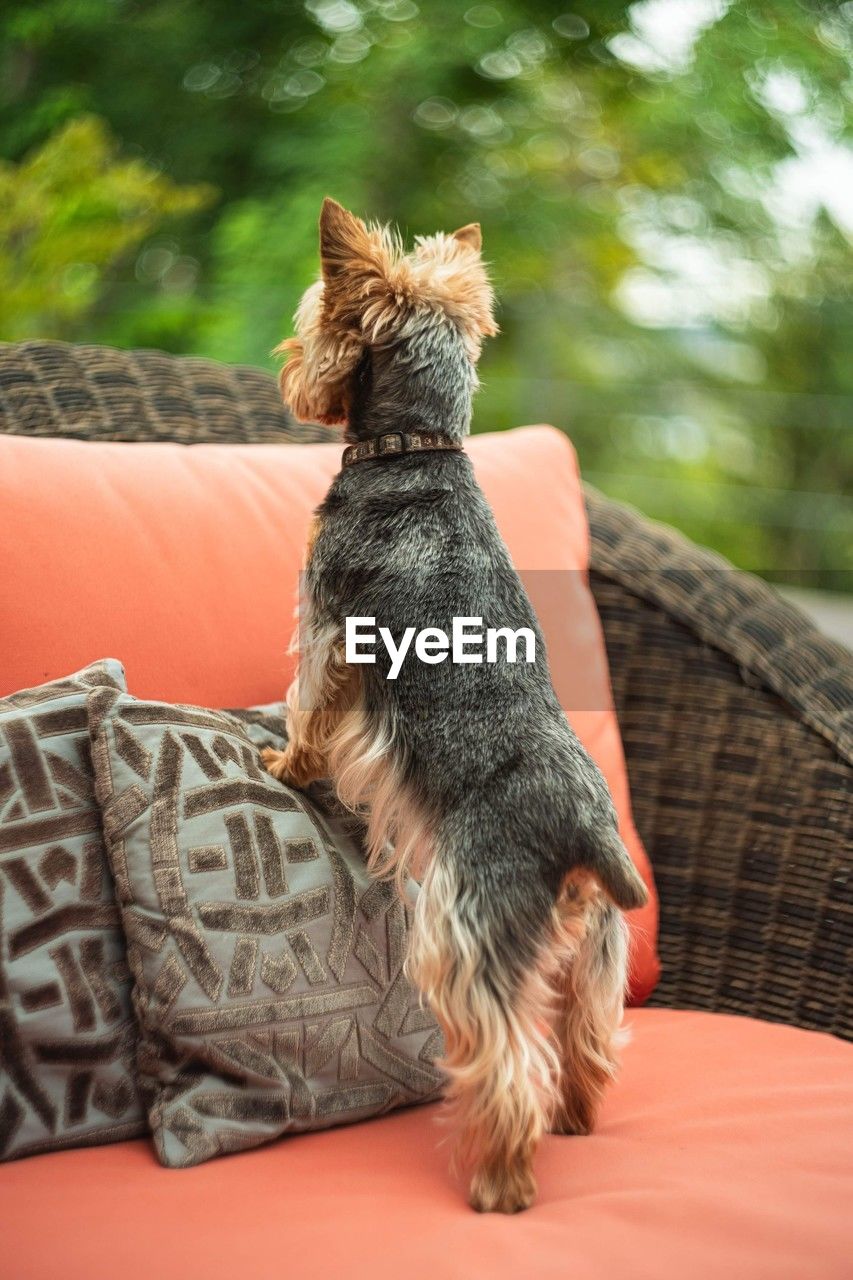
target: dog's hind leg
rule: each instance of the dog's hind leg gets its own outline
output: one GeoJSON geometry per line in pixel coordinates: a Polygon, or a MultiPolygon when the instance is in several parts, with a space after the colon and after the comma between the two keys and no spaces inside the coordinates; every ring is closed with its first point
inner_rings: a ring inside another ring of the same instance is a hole
{"type": "Polygon", "coordinates": [[[620,911],[604,896],[591,877],[575,874],[568,878],[558,906],[559,922],[556,934],[555,958],[560,970],[554,981],[558,1000],[553,1023],[561,1058],[559,1099],[552,1126],[553,1132],[587,1135],[593,1128],[603,1092],[618,1070],[622,1018],[627,977],[627,929],[620,911]]]}
{"type": "Polygon", "coordinates": [[[551,1122],[559,1063],[549,1024],[550,991],[546,980],[544,955],[552,928],[552,908],[547,899],[524,903],[521,920],[516,909],[520,895],[470,883],[449,857],[435,856],[425,873],[418,897],[408,967],[410,975],[425,995],[444,1035],[445,1056],[441,1064],[449,1077],[447,1097],[458,1136],[457,1161],[470,1176],[470,1204],[479,1211],[514,1213],[531,1205],[537,1193],[532,1161],[540,1140],[551,1122]]]}

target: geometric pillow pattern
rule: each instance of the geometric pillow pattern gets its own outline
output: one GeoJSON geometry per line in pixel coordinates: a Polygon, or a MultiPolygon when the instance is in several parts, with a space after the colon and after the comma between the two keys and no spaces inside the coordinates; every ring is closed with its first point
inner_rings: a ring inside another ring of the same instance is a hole
{"type": "Polygon", "coordinates": [[[393,885],[370,878],[351,825],[337,809],[273,780],[260,763],[260,745],[284,745],[260,713],[250,725],[227,713],[136,700],[114,688],[95,690],[89,697],[92,756],[107,848],[127,942],[139,1032],[138,1077],[159,1159],[176,1168],[267,1142],[278,1135],[357,1120],[436,1097],[444,1081],[435,1061],[443,1049],[433,1017],[422,1007],[403,970],[415,885],[404,904],[393,885]]]}
{"type": "Polygon", "coordinates": [[[135,1083],[136,1028],[130,1004],[125,948],[101,834],[101,822],[92,784],[86,702],[94,687],[105,686],[116,695],[125,687],[122,664],[106,659],[70,677],[0,699],[0,1160],[66,1147],[115,1141],[144,1132],[146,1127],[135,1083]]]}

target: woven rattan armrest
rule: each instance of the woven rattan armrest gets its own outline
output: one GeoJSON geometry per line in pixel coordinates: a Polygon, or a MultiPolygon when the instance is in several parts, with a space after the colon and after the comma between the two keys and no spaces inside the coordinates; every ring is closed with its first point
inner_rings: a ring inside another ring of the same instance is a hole
{"type": "Polygon", "coordinates": [[[661,899],[661,949],[664,973],[653,1002],[755,1015],[853,1037],[853,654],[822,636],[802,614],[761,581],[590,489],[586,492],[592,535],[591,582],[605,630],[618,715],[628,762],[636,820],[653,862],[661,899]]]}

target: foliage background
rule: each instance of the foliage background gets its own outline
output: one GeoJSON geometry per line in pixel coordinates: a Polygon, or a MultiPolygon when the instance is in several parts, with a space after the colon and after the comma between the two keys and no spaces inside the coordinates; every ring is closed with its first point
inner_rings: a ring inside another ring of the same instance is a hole
{"type": "Polygon", "coordinates": [[[272,367],[269,351],[288,330],[296,300],[316,270],[316,215],[326,192],[366,215],[397,220],[410,235],[480,219],[501,300],[502,337],[486,350],[476,430],[549,419],[571,432],[588,479],[767,576],[843,590],[853,590],[853,372],[850,306],[853,175],[849,112],[853,96],[853,5],[812,0],[645,0],[630,6],[605,0],[462,2],[415,0],[6,0],[0,18],[0,337],[48,337],[165,349],[272,367]]]}

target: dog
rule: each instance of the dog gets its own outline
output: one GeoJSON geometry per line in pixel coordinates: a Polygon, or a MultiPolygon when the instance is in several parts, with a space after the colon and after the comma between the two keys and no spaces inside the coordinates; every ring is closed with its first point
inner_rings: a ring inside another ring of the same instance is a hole
{"type": "Polygon", "coordinates": [[[470,1204],[479,1211],[517,1212],[535,1200],[534,1154],[544,1132],[589,1133],[603,1089],[616,1070],[627,968],[624,911],[644,905],[647,892],[618,835],[615,811],[604,779],[574,734],[554,693],[537,620],[464,451],[482,339],[497,332],[478,223],[420,239],[408,254],[394,232],[364,222],[328,198],[320,215],[321,279],[306,292],[296,315],[297,336],[283,343],[282,396],[297,418],[345,427],[344,463],[316,514],[309,539],[298,633],[298,670],[287,699],[288,747],[265,753],[271,774],[299,788],[330,778],[343,805],[364,817],[368,863],[375,874],[420,881],[406,968],[443,1030],[447,1095],[458,1136],[456,1155],[470,1180],[470,1204]],[[453,618],[475,616],[494,628],[531,629],[536,637],[535,663],[407,661],[393,680],[380,652],[373,663],[346,661],[345,619],[369,618],[398,638],[408,628],[449,630],[453,618]]]}

